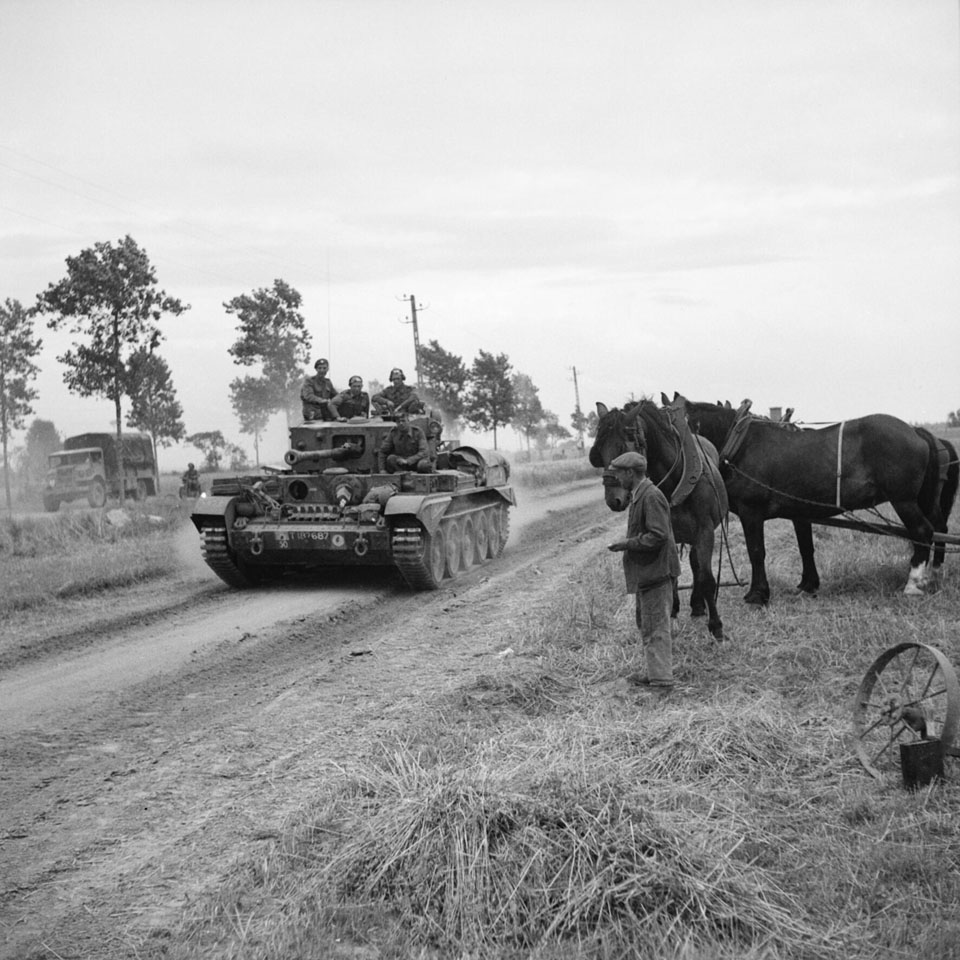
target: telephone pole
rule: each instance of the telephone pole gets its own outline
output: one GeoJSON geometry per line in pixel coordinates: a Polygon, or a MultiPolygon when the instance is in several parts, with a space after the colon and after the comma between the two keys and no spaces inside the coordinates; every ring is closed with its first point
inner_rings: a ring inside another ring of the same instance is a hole
{"type": "Polygon", "coordinates": [[[575,415],[578,434],[578,449],[582,452],[584,448],[583,427],[583,417],[580,404],[580,399],[577,375],[577,370],[574,365],[572,368],[575,391],[575,399],[576,403],[575,410],[575,415]]]}
{"type": "Polygon", "coordinates": [[[408,296],[404,295],[401,299],[410,303],[412,320],[408,321],[412,324],[414,341],[415,357],[415,365],[418,390],[423,388],[420,360],[420,347],[417,317],[417,306],[414,294],[412,294],[408,296]]]}

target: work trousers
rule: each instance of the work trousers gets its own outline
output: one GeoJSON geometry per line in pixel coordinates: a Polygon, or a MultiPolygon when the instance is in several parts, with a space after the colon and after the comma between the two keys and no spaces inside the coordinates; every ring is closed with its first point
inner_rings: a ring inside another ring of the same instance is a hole
{"type": "Polygon", "coordinates": [[[636,595],[636,620],[640,633],[646,664],[646,675],[651,682],[673,683],[671,622],[673,603],[673,579],[667,579],[663,583],[643,589],[638,589],[636,595]]]}

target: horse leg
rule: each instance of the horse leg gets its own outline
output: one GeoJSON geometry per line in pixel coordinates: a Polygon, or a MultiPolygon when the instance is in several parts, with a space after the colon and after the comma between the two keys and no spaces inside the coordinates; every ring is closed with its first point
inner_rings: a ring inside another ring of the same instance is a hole
{"type": "Polygon", "coordinates": [[[765,568],[764,517],[744,510],[740,516],[748,553],[751,564],[751,585],[744,599],[748,604],[764,605],[769,601],[770,591],[765,568]]]}
{"type": "Polygon", "coordinates": [[[798,590],[811,595],[816,595],[820,585],[820,580],[814,557],[814,546],[812,534],[812,522],[794,519],[793,524],[802,562],[802,572],[798,590]]]}
{"type": "Polygon", "coordinates": [[[703,585],[701,577],[701,565],[699,559],[697,544],[691,544],[689,550],[689,560],[692,576],[692,583],[690,604],[692,617],[702,617],[706,615],[707,611],[706,599],[703,593],[703,585]]]}
{"type": "Polygon", "coordinates": [[[901,520],[914,547],[910,563],[910,570],[903,594],[910,596],[922,595],[929,578],[929,563],[933,538],[933,526],[915,501],[898,501],[891,504],[901,520]]]}
{"type": "Polygon", "coordinates": [[[691,556],[695,549],[698,558],[697,581],[699,585],[701,594],[705,599],[709,613],[707,626],[710,633],[718,642],[723,640],[723,625],[717,607],[717,584],[712,569],[712,561],[715,541],[714,530],[706,526],[701,528],[696,546],[692,549],[691,556]]]}

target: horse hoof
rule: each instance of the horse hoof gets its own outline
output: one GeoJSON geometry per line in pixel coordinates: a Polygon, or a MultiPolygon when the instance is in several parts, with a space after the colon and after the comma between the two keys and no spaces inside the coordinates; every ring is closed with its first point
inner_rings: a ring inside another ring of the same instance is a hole
{"type": "Polygon", "coordinates": [[[699,618],[707,615],[707,609],[697,609],[691,608],[691,616],[695,618],[699,618]]]}
{"type": "Polygon", "coordinates": [[[907,582],[903,592],[905,596],[912,597],[920,597],[925,596],[925,591],[915,582],[907,582]]]}
{"type": "Polygon", "coordinates": [[[723,642],[725,638],[722,629],[711,630],[711,634],[715,642],[723,642]]]}
{"type": "Polygon", "coordinates": [[[769,600],[758,595],[747,594],[744,598],[746,603],[756,607],[762,607],[767,605],[769,600]]]}

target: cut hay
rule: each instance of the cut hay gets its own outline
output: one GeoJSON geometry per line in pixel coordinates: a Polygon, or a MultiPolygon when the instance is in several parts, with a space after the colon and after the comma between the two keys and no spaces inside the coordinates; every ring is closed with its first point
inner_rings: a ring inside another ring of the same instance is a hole
{"type": "Polygon", "coordinates": [[[809,766],[820,766],[823,760],[822,750],[815,749],[801,731],[797,720],[787,715],[775,698],[767,696],[752,701],[742,700],[711,704],[693,704],[647,715],[635,729],[620,734],[623,741],[614,752],[632,751],[636,757],[635,774],[647,780],[693,783],[709,777],[738,782],[765,773],[796,776],[809,766]]]}
{"type": "Polygon", "coordinates": [[[610,947],[677,948],[680,943],[721,941],[751,949],[775,940],[780,946],[810,944],[816,939],[804,924],[799,904],[790,900],[771,877],[718,851],[710,853],[690,846],[683,833],[666,828],[620,782],[570,783],[555,780],[526,791],[512,790],[487,778],[418,770],[414,793],[398,789],[399,779],[388,776],[379,784],[366,783],[364,816],[356,821],[354,836],[337,850],[323,850],[322,884],[340,908],[381,906],[392,911],[413,942],[466,951],[509,947],[528,950],[563,941],[599,940],[610,947]]]}

